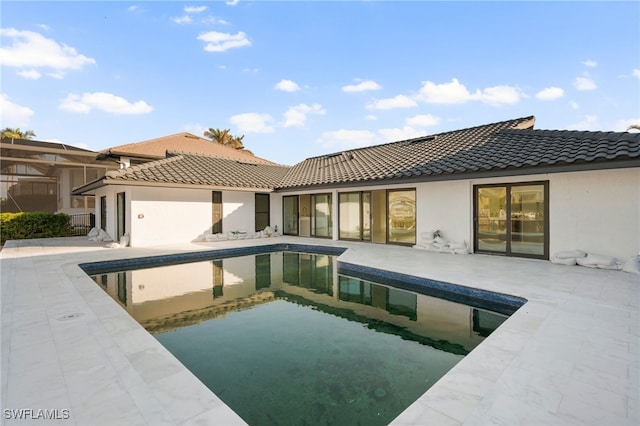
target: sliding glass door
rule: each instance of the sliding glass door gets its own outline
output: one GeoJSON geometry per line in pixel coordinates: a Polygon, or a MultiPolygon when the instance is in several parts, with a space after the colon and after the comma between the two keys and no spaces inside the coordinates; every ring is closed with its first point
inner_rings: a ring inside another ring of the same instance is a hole
{"type": "Polygon", "coordinates": [[[548,221],[548,182],[540,182],[475,186],[474,195],[475,248],[477,252],[499,253],[512,256],[529,257],[548,259],[549,226],[548,221]]]}
{"type": "Polygon", "coordinates": [[[371,241],[371,192],[352,192],[350,193],[339,193],[339,239],[348,240],[371,241]]]}

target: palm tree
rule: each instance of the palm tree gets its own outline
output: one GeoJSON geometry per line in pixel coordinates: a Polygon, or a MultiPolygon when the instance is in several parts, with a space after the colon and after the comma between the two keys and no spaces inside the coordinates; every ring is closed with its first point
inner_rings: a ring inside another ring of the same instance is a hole
{"type": "Polygon", "coordinates": [[[243,141],[244,135],[237,137],[230,134],[230,129],[226,129],[222,130],[218,128],[210,128],[204,132],[204,136],[210,139],[215,142],[240,150],[244,149],[243,141]]]}
{"type": "Polygon", "coordinates": [[[640,130],[640,125],[635,124],[637,125],[632,125],[628,127],[627,131],[634,129],[636,130],[640,130]]]}
{"type": "Polygon", "coordinates": [[[31,139],[36,136],[35,132],[31,130],[21,131],[20,128],[14,128],[16,129],[6,127],[8,128],[3,129],[1,133],[1,138],[24,139],[31,139]]]}

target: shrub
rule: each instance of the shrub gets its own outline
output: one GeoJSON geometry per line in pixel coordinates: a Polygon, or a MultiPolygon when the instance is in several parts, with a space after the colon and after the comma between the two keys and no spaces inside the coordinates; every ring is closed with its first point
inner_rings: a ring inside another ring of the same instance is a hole
{"type": "Polygon", "coordinates": [[[65,237],[70,235],[71,227],[71,216],[61,213],[45,213],[35,212],[33,213],[0,213],[0,238],[2,245],[6,240],[19,239],[43,238],[58,237],[65,237]]]}

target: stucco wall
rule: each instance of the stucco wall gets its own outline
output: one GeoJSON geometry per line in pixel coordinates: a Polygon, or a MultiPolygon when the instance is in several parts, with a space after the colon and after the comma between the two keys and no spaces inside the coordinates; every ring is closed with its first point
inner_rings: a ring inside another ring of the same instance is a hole
{"type": "Polygon", "coordinates": [[[239,192],[223,191],[222,195],[223,209],[223,232],[239,231],[248,232],[255,232],[255,194],[252,192],[239,192]]]}
{"type": "MultiPolygon", "coordinates": [[[[189,242],[211,232],[212,218],[212,190],[164,188],[128,186],[107,186],[96,191],[96,225],[100,225],[100,208],[99,201],[101,196],[107,195],[107,233],[114,238],[116,231],[116,193],[125,192],[127,215],[125,228],[131,237],[131,245],[136,247],[189,242]]],[[[255,196],[253,192],[230,191],[222,191],[223,213],[223,232],[240,231],[255,232],[255,196]]],[[[277,199],[280,204],[274,207],[273,199],[271,217],[280,219],[275,224],[281,223],[281,199],[277,199]]]]}
{"type": "Polygon", "coordinates": [[[470,181],[460,181],[436,182],[416,185],[417,241],[420,241],[420,236],[423,232],[439,230],[446,240],[459,242],[466,241],[470,246],[473,238],[472,219],[472,186],[470,181]]]}
{"type": "Polygon", "coordinates": [[[211,226],[212,208],[211,191],[205,190],[138,187],[130,187],[130,223],[131,246],[146,246],[194,241],[200,235],[210,231],[211,226]]]}
{"type": "Polygon", "coordinates": [[[550,252],[577,248],[585,251],[626,258],[637,254],[640,249],[640,169],[621,169],[607,171],[581,172],[557,174],[552,176],[550,187],[550,252]]]}

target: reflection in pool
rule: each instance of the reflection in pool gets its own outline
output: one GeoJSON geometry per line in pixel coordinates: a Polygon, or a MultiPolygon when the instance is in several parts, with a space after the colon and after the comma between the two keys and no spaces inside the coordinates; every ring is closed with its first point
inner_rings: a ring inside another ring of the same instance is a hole
{"type": "Polygon", "coordinates": [[[275,252],[168,266],[94,275],[94,280],[99,284],[206,385],[251,425],[274,424],[387,424],[421,395],[506,319],[503,315],[337,273],[334,256],[291,252],[275,252]]]}

